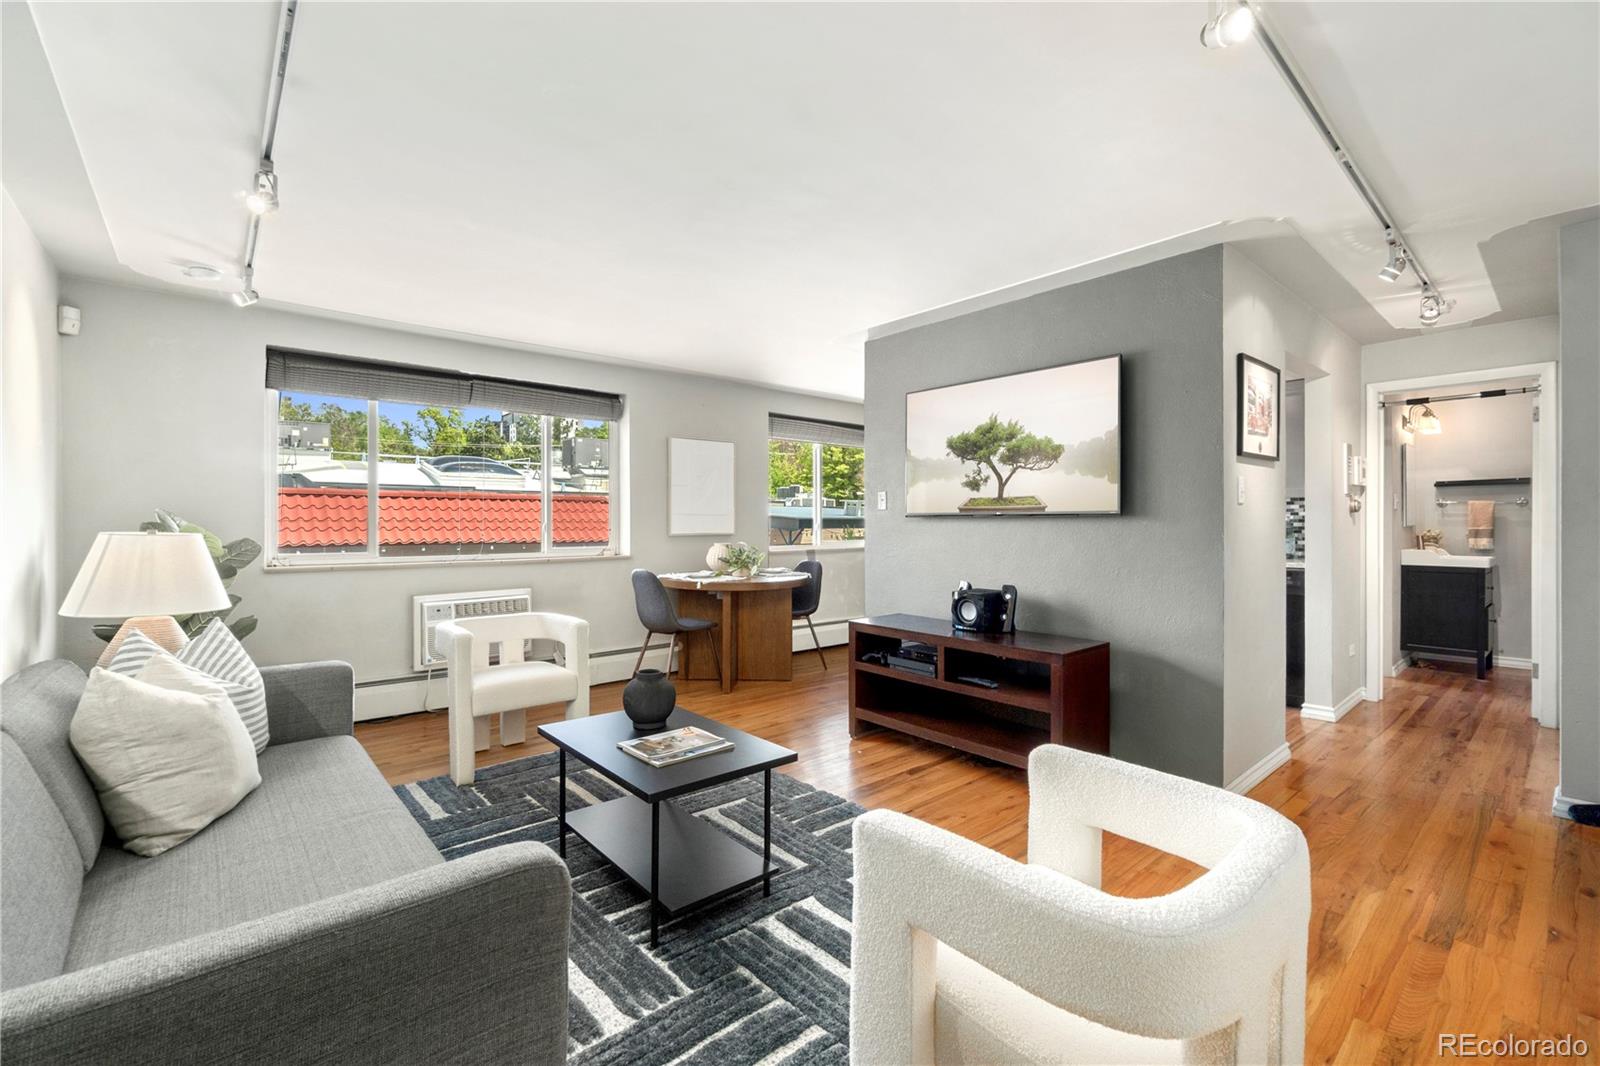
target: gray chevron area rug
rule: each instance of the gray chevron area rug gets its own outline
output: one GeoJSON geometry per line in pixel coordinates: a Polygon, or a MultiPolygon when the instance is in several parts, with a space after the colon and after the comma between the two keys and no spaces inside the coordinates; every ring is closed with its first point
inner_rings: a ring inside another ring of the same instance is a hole
{"type": "MultiPolygon", "coordinates": [[[[586,1066],[697,1066],[842,1064],[847,1063],[853,821],[863,808],[780,773],[773,773],[772,859],[779,867],[768,898],[757,887],[662,922],[659,948],[650,951],[647,895],[574,834],[567,837],[567,859],[574,889],[569,956],[569,1062],[586,1066]]],[[[532,840],[556,847],[557,754],[549,753],[479,770],[474,785],[458,787],[446,776],[398,786],[395,791],[448,861],[505,842],[532,840]]],[[[762,828],[761,776],[756,775],[671,801],[757,851],[762,828]]],[[[568,811],[619,796],[621,790],[577,760],[568,761],[568,811]]]]}

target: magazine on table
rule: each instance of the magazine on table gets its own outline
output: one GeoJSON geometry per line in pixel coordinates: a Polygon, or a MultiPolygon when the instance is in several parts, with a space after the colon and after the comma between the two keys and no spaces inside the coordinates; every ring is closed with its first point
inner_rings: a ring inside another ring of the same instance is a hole
{"type": "Polygon", "coordinates": [[[696,727],[684,727],[658,734],[619,742],[618,746],[627,753],[655,767],[664,766],[733,748],[732,742],[696,727]]]}

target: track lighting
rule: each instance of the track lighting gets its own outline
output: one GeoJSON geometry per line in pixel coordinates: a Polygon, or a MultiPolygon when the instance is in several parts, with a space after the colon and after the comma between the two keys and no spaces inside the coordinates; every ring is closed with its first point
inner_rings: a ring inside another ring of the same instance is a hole
{"type": "Polygon", "coordinates": [[[1421,298],[1419,316],[1421,323],[1425,326],[1435,325],[1448,307],[1437,293],[1425,290],[1421,298]]]}
{"type": "Polygon", "coordinates": [[[259,216],[275,211],[279,205],[277,177],[270,159],[263,159],[255,175],[253,188],[245,195],[244,204],[252,214],[259,216]]]}
{"type": "Polygon", "coordinates": [[[1380,279],[1390,283],[1397,281],[1406,270],[1409,265],[1409,259],[1405,248],[1391,238],[1388,244],[1388,259],[1386,264],[1380,271],[1378,275],[1380,279]]]}
{"type": "Polygon", "coordinates": [[[1442,425],[1437,415],[1425,404],[1412,404],[1402,416],[1401,427],[1404,431],[1429,435],[1439,435],[1442,431],[1442,425]]]}
{"type": "Polygon", "coordinates": [[[236,307],[245,308],[251,306],[258,302],[260,296],[253,287],[253,269],[247,268],[241,276],[241,289],[229,295],[236,307]]]}
{"type": "Polygon", "coordinates": [[[1200,35],[1202,44],[1208,48],[1219,49],[1229,47],[1249,39],[1255,30],[1256,21],[1254,13],[1248,5],[1241,2],[1222,11],[1203,26],[1200,35]]]}

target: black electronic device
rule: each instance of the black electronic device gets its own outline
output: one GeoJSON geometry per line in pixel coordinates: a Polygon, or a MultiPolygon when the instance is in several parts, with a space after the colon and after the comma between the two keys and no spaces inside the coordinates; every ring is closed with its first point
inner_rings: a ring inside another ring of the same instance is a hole
{"type": "Polygon", "coordinates": [[[1018,593],[1015,586],[1006,584],[1000,590],[976,588],[966,581],[962,581],[952,595],[951,612],[952,626],[957,629],[983,633],[1014,633],[1016,628],[1016,614],[1018,603],[1018,593]]]}

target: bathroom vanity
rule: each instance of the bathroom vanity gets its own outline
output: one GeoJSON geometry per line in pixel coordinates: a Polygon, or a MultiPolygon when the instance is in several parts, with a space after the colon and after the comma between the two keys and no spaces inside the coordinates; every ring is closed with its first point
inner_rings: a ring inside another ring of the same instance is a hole
{"type": "Polygon", "coordinates": [[[1495,597],[1496,573],[1493,556],[1450,556],[1414,549],[1402,551],[1400,649],[1416,657],[1441,656],[1469,656],[1474,659],[1480,681],[1493,666],[1496,617],[1495,597]]]}

